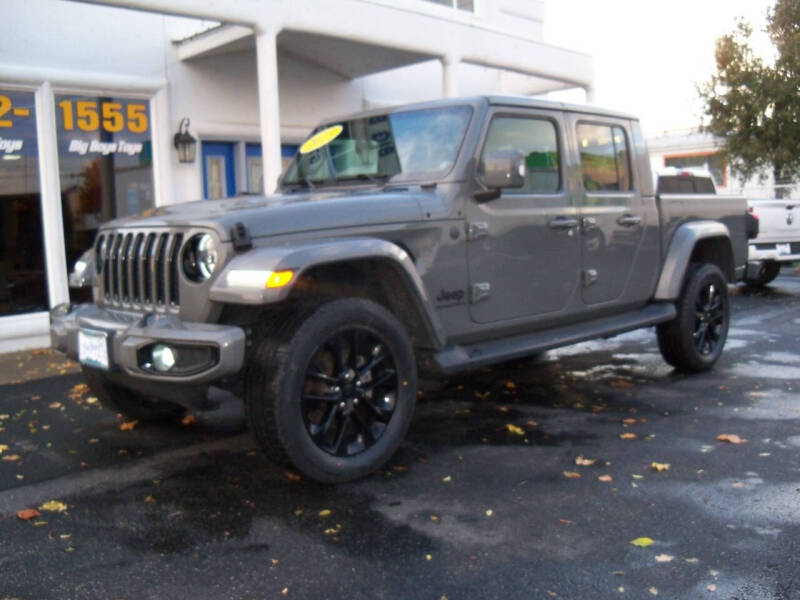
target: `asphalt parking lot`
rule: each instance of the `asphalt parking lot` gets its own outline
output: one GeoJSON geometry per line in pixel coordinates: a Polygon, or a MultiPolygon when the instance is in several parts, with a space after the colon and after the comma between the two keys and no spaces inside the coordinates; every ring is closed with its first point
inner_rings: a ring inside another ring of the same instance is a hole
{"type": "Polygon", "coordinates": [[[362,481],[334,487],[318,486],[269,463],[254,446],[236,403],[187,423],[125,426],[123,420],[97,406],[75,366],[48,352],[0,356],[0,599],[291,598],[559,598],[568,599],[643,598],[772,600],[800,598],[800,309],[800,277],[782,276],[764,292],[733,289],[733,321],[726,350],[714,371],[700,376],[679,376],[661,361],[651,329],[551,352],[542,359],[482,370],[451,380],[444,391],[422,395],[407,443],[384,470],[362,481]],[[36,508],[40,515],[23,521],[17,511],[36,508]]]}

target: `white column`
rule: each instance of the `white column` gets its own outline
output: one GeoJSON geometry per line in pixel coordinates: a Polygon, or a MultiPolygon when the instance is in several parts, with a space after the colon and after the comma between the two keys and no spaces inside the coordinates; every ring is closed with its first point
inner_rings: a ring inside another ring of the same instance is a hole
{"type": "Polygon", "coordinates": [[[154,206],[163,206],[176,202],[174,186],[172,176],[175,170],[176,156],[177,151],[174,147],[173,138],[175,131],[172,131],[167,88],[165,86],[158,90],[150,100],[152,159],[154,183],[154,206]]]}
{"type": "Polygon", "coordinates": [[[594,94],[594,90],[593,86],[589,85],[585,85],[584,88],[586,99],[586,104],[593,104],[595,101],[594,94]]]}
{"type": "Polygon", "coordinates": [[[460,60],[456,57],[447,55],[441,58],[443,79],[442,82],[442,94],[444,98],[449,98],[458,96],[458,91],[457,68],[460,62],[460,60]]]}
{"type": "Polygon", "coordinates": [[[54,95],[51,84],[45,81],[36,92],[36,113],[42,216],[42,223],[44,239],[45,266],[50,307],[69,301],[66,258],[60,184],[54,95]]]}
{"type": "Polygon", "coordinates": [[[262,150],[262,156],[264,179],[264,193],[272,193],[276,188],[277,180],[281,173],[281,142],[278,79],[277,44],[277,32],[270,30],[257,33],[256,38],[256,46],[259,110],[262,150]]]}

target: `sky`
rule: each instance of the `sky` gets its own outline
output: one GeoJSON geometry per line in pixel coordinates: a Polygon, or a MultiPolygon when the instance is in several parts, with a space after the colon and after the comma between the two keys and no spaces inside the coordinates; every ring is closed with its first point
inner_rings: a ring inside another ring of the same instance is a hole
{"type": "MultiPolygon", "coordinates": [[[[716,39],[734,29],[737,18],[741,16],[752,25],[757,37],[754,44],[756,51],[764,55],[769,53],[769,39],[760,31],[765,27],[767,10],[775,4],[773,0],[592,0],[545,0],[544,31],[545,42],[590,54],[593,58],[595,86],[593,104],[637,114],[647,135],[696,128],[700,121],[702,105],[698,99],[696,84],[708,80],[715,70],[714,49],[716,39]]],[[[558,98],[569,101],[584,98],[573,93],[558,98]]]]}

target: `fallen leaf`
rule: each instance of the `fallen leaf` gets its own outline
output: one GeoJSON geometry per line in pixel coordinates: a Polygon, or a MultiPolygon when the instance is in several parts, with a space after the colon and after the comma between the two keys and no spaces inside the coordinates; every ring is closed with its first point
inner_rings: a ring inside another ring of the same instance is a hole
{"type": "Polygon", "coordinates": [[[406,472],[408,471],[408,467],[404,465],[395,465],[391,468],[396,472],[406,472]]]}
{"type": "Polygon", "coordinates": [[[20,459],[20,455],[16,454],[12,454],[10,455],[6,455],[2,457],[2,460],[8,462],[12,462],[16,461],[20,459]]]}
{"type": "Polygon", "coordinates": [[[290,588],[286,587],[282,589],[280,593],[285,596],[286,595],[288,594],[290,588]]]}
{"type": "Polygon", "coordinates": [[[515,383],[511,381],[507,381],[509,382],[506,382],[505,387],[509,390],[513,390],[517,387],[515,383]]]}
{"type": "Polygon", "coordinates": [[[651,463],[651,467],[656,471],[658,472],[662,472],[670,469],[670,464],[668,463],[659,463],[655,461],[651,463]]]}
{"type": "Polygon", "coordinates": [[[583,466],[588,467],[595,465],[598,459],[589,459],[579,455],[575,460],[575,464],[579,466],[583,466]]]}
{"type": "Polygon", "coordinates": [[[299,481],[302,479],[300,475],[289,471],[285,472],[287,478],[292,481],[299,481]]]}
{"type": "Polygon", "coordinates": [[[452,481],[452,479],[450,475],[443,477],[442,480],[442,481],[448,483],[452,481]]]}
{"type": "Polygon", "coordinates": [[[649,593],[652,595],[657,596],[658,594],[658,589],[655,587],[650,587],[649,589],[649,593]]]}
{"type": "Polygon", "coordinates": [[[320,511],[319,510],[318,516],[321,517],[327,517],[331,515],[331,510],[329,509],[324,509],[320,511]]]}
{"type": "Polygon", "coordinates": [[[485,511],[486,516],[489,517],[493,516],[493,510],[491,509],[489,509],[485,511]]]}
{"type": "Polygon", "coordinates": [[[88,404],[94,404],[98,402],[98,398],[93,396],[85,398],[85,402],[88,404]]]}
{"type": "Polygon", "coordinates": [[[606,474],[598,477],[598,480],[602,482],[609,482],[613,481],[612,475],[606,474]]]}
{"type": "Polygon", "coordinates": [[[578,472],[570,471],[564,471],[563,474],[564,477],[570,479],[576,479],[581,477],[581,476],[578,472]]]}
{"type": "Polygon", "coordinates": [[[737,488],[743,488],[744,486],[745,485],[741,482],[734,482],[732,485],[732,487],[737,488]]]}
{"type": "Polygon", "coordinates": [[[506,428],[509,432],[520,436],[525,434],[525,431],[521,428],[515,425],[511,424],[506,424],[506,428]]]}
{"type": "Polygon", "coordinates": [[[0,444],[0,454],[2,454],[9,449],[9,446],[4,444],[0,444]]]}
{"type": "Polygon", "coordinates": [[[634,384],[629,381],[621,379],[617,379],[610,382],[611,387],[618,388],[633,388],[634,384]]]}
{"type": "Polygon", "coordinates": [[[559,518],[559,523],[563,524],[568,525],[573,523],[573,521],[566,519],[559,518]]]}
{"type": "Polygon", "coordinates": [[[193,414],[186,414],[181,420],[182,425],[186,426],[190,426],[198,423],[197,417],[193,414]]]}
{"type": "Polygon", "coordinates": [[[40,512],[38,510],[32,508],[20,510],[16,513],[17,517],[21,520],[25,520],[26,521],[40,516],[40,512]]]}
{"type": "Polygon", "coordinates": [[[134,429],[138,423],[140,421],[136,420],[132,420],[134,421],[125,422],[121,423],[119,427],[120,431],[129,431],[134,429]]]}
{"type": "Polygon", "coordinates": [[[439,517],[436,515],[432,515],[434,514],[430,515],[430,520],[433,522],[437,522],[439,521],[439,517]]]}
{"type": "Polygon", "coordinates": [[[683,558],[684,562],[691,564],[695,564],[699,563],[699,559],[697,558],[692,557],[690,558],[683,558]]]}
{"type": "Polygon", "coordinates": [[[654,543],[654,540],[648,537],[640,537],[631,541],[630,543],[635,546],[645,548],[643,547],[648,547],[654,543]]]}
{"type": "Polygon", "coordinates": [[[628,432],[629,433],[625,433],[619,434],[619,438],[623,440],[629,440],[638,438],[637,434],[628,432]]]}
{"type": "Polygon", "coordinates": [[[279,559],[272,558],[271,561],[272,565],[278,565],[279,563],[279,559]]]}
{"type": "Polygon", "coordinates": [[[714,584],[710,584],[707,586],[707,590],[711,592],[717,591],[716,590],[716,585],[714,584]]]}
{"type": "Polygon", "coordinates": [[[426,553],[425,558],[427,561],[431,561],[433,557],[432,556],[431,554],[427,554],[426,553]]]}
{"type": "Polygon", "coordinates": [[[52,512],[65,512],[68,508],[66,504],[59,501],[54,500],[50,500],[39,507],[40,511],[41,510],[52,512]]]}
{"type": "Polygon", "coordinates": [[[735,434],[719,434],[716,439],[721,442],[728,442],[732,444],[743,444],[748,442],[748,440],[740,437],[735,434]]]}
{"type": "Polygon", "coordinates": [[[50,404],[49,403],[48,408],[53,409],[57,409],[61,408],[62,404],[61,402],[54,402],[50,404]]]}
{"type": "Polygon", "coordinates": [[[633,418],[627,418],[622,420],[622,422],[627,425],[632,425],[637,423],[637,419],[633,418]]]}
{"type": "Polygon", "coordinates": [[[661,563],[665,563],[670,562],[674,560],[674,556],[666,554],[660,554],[655,556],[655,561],[661,563]]]}
{"type": "Polygon", "coordinates": [[[147,495],[145,498],[145,502],[148,503],[156,503],[156,502],[155,498],[151,495],[147,495]]]}
{"type": "Polygon", "coordinates": [[[645,477],[639,474],[632,474],[632,477],[635,479],[640,480],[644,478],[645,477]]]}

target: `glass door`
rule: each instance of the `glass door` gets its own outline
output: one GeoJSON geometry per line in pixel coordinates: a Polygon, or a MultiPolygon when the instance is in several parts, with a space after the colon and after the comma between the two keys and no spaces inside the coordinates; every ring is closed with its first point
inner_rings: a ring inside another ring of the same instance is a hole
{"type": "Polygon", "coordinates": [[[204,195],[205,199],[217,199],[230,197],[236,194],[234,163],[234,144],[230,142],[202,142],[202,148],[204,195]]]}
{"type": "Polygon", "coordinates": [[[0,89],[0,317],[48,310],[48,305],[43,244],[35,106],[33,93],[0,89]]]}

